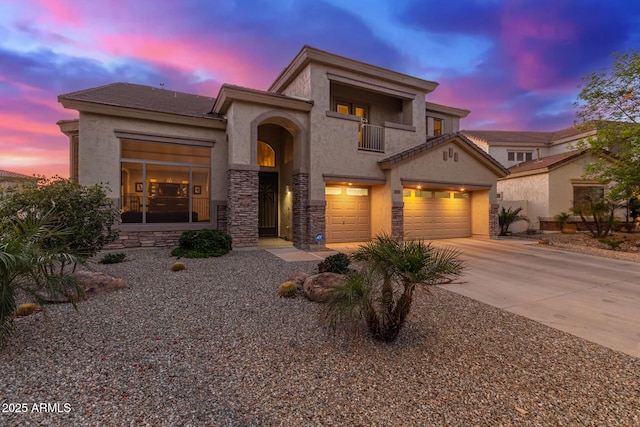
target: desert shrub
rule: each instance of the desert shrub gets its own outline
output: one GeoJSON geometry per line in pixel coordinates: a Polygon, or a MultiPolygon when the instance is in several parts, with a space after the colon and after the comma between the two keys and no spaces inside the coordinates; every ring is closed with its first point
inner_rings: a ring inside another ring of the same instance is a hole
{"type": "Polygon", "coordinates": [[[119,217],[119,213],[105,193],[109,190],[104,185],[83,186],[71,180],[56,177],[49,179],[41,178],[36,182],[27,184],[19,191],[3,193],[0,199],[0,217],[11,218],[21,217],[25,218],[29,212],[37,216],[48,215],[52,226],[59,226],[72,231],[52,237],[40,244],[57,249],[64,248],[67,253],[72,253],[79,259],[85,260],[99,252],[105,245],[114,241],[118,238],[118,231],[114,227],[119,217]]]}
{"type": "Polygon", "coordinates": [[[278,295],[281,297],[288,297],[286,298],[295,297],[297,294],[297,287],[295,283],[291,281],[288,281],[281,283],[278,288],[278,295]]]}
{"type": "Polygon", "coordinates": [[[462,273],[464,262],[459,259],[460,252],[454,249],[438,248],[420,241],[401,241],[383,234],[359,248],[353,255],[354,260],[359,261],[363,268],[349,274],[344,285],[336,287],[329,295],[325,313],[328,324],[335,327],[343,321],[350,323],[358,323],[364,321],[372,337],[377,340],[390,342],[396,339],[409,313],[415,288],[419,284],[428,284],[443,283],[462,273]]]}
{"type": "Polygon", "coordinates": [[[337,253],[326,258],[318,264],[318,271],[321,273],[326,272],[330,272],[340,274],[345,274],[349,272],[349,266],[351,262],[350,258],[346,254],[342,253],[337,253]]]}
{"type": "Polygon", "coordinates": [[[623,242],[623,241],[614,236],[611,236],[599,239],[599,242],[608,246],[611,250],[615,250],[619,249],[623,242]]]}
{"type": "Polygon", "coordinates": [[[500,211],[498,216],[500,231],[500,236],[508,235],[510,226],[516,222],[523,221],[529,222],[528,217],[519,213],[523,210],[519,207],[513,210],[510,206],[506,211],[503,206],[500,211]]]}
{"type": "Polygon", "coordinates": [[[104,264],[112,264],[119,263],[123,262],[126,257],[126,253],[108,253],[103,256],[103,258],[98,261],[99,263],[104,264]]]}
{"type": "Polygon", "coordinates": [[[42,306],[42,292],[52,297],[63,296],[63,297],[82,296],[83,290],[71,273],[65,271],[64,266],[82,261],[74,255],[67,252],[68,246],[63,244],[67,236],[74,232],[59,223],[48,213],[41,215],[28,211],[24,216],[0,219],[0,346],[6,337],[15,331],[13,316],[16,310],[18,292],[25,295],[42,306]],[[55,241],[60,246],[54,246],[55,241]]]}
{"type": "Polygon", "coordinates": [[[201,258],[222,256],[231,250],[231,236],[226,233],[216,230],[210,230],[206,229],[197,231],[193,230],[186,231],[179,237],[179,247],[173,249],[171,253],[175,256],[183,256],[189,258],[201,258]]]}
{"type": "Polygon", "coordinates": [[[184,263],[180,262],[174,262],[171,267],[171,271],[175,272],[184,270],[186,269],[186,265],[184,263]]]}

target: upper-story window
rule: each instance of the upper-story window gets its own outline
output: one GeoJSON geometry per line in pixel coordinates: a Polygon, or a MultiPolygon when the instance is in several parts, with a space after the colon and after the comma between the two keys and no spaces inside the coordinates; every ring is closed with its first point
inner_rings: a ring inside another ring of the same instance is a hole
{"type": "Polygon", "coordinates": [[[336,101],[336,112],[343,114],[349,114],[354,115],[360,117],[363,121],[367,122],[367,109],[365,106],[343,101],[336,101]]]}
{"type": "Polygon", "coordinates": [[[509,151],[508,154],[508,161],[515,161],[519,162],[528,161],[532,160],[533,156],[533,152],[531,151],[509,151]]]}
{"type": "Polygon", "coordinates": [[[427,130],[427,135],[435,137],[443,135],[444,131],[444,120],[440,118],[427,117],[427,124],[426,122],[427,130]]]}

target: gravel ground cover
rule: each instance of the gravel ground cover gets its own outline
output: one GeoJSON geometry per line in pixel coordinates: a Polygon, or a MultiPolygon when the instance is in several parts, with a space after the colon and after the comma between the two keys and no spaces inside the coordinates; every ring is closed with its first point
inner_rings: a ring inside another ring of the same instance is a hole
{"type": "Polygon", "coordinates": [[[314,272],[317,262],[287,263],[264,251],[235,251],[219,259],[183,259],[188,269],[177,273],[168,271],[174,260],[166,250],[131,250],[125,263],[91,267],[125,280],[129,288],[81,301],[76,313],[69,304],[48,307],[45,319],[39,314],[17,320],[18,333],[0,352],[1,426],[417,426],[640,425],[640,360],[436,287],[418,289],[409,320],[396,343],[385,344],[328,333],[318,325],[322,307],[299,296],[293,299],[277,298],[277,285],[295,271],[314,272]],[[16,404],[24,404],[25,413],[15,413],[16,404]]]}

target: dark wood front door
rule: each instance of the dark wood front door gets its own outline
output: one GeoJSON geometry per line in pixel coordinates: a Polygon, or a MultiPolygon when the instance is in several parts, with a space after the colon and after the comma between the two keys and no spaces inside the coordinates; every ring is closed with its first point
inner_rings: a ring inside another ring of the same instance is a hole
{"type": "Polygon", "coordinates": [[[259,172],[259,237],[278,237],[278,172],[259,172]]]}

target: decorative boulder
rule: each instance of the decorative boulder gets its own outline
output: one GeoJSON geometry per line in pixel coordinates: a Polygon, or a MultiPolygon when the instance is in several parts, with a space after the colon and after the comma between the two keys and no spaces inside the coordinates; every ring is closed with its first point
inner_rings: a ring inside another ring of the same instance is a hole
{"type": "Polygon", "coordinates": [[[326,272],[310,276],[303,282],[303,291],[305,296],[310,300],[316,302],[326,302],[328,298],[328,293],[335,287],[343,285],[345,280],[344,276],[336,273],[326,272]]]}
{"type": "Polygon", "coordinates": [[[105,293],[117,290],[125,287],[123,279],[110,276],[100,272],[84,271],[79,271],[74,274],[77,280],[84,290],[85,296],[98,294],[99,293],[105,293]]]}
{"type": "Polygon", "coordinates": [[[301,272],[297,272],[290,275],[288,281],[290,281],[296,284],[296,286],[299,290],[303,290],[303,285],[305,281],[310,275],[306,273],[301,272]]]}

